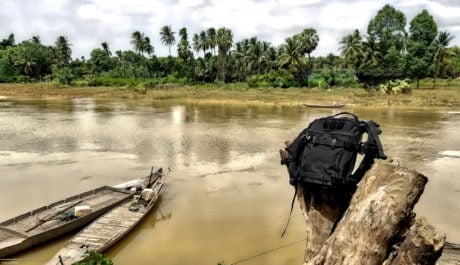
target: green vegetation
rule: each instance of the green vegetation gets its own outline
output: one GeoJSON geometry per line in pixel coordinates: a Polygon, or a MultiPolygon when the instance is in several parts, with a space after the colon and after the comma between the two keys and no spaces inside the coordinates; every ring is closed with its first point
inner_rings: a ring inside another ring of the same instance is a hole
{"type": "Polygon", "coordinates": [[[126,87],[141,94],[167,84],[201,86],[207,84],[213,84],[223,88],[222,84],[237,84],[244,83],[251,88],[279,87],[285,89],[289,87],[316,87],[323,88],[352,87],[377,88],[395,80],[409,80],[416,83],[416,88],[420,87],[420,80],[431,78],[431,88],[439,85],[438,79],[453,80],[460,77],[460,47],[448,47],[453,37],[449,32],[438,32],[436,22],[425,9],[411,20],[407,31],[407,22],[404,14],[390,5],[384,5],[369,22],[366,34],[355,30],[340,41],[340,55],[330,54],[326,56],[314,57],[314,52],[320,41],[320,37],[314,28],[306,28],[293,36],[286,38],[284,43],[277,47],[256,37],[235,41],[231,29],[210,27],[192,35],[191,41],[186,27],[182,27],[177,33],[168,25],[163,26],[159,33],[162,44],[168,47],[169,56],[163,57],[156,56],[149,37],[138,31],[131,33],[132,50],[111,52],[108,42],[102,42],[100,47],[92,50],[88,59],[83,57],[72,59],[72,45],[65,36],[59,36],[53,45],[49,46],[42,44],[38,35],[17,44],[13,33],[0,42],[0,83],[15,83],[43,82],[84,87],[89,86],[109,86],[126,87]],[[171,51],[176,45],[177,57],[171,56],[171,51]]]}
{"type": "Polygon", "coordinates": [[[113,262],[108,258],[104,255],[96,252],[94,251],[90,251],[86,253],[87,255],[87,259],[86,257],[85,261],[76,263],[78,265],[113,265],[113,262]]]}

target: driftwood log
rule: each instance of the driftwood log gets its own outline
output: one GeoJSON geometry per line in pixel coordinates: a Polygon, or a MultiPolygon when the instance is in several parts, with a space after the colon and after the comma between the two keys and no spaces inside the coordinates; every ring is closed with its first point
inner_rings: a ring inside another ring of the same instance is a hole
{"type": "MultiPolygon", "coordinates": [[[[416,219],[413,209],[423,192],[427,178],[419,173],[395,162],[377,161],[360,182],[355,191],[325,190],[314,186],[302,184],[298,186],[298,200],[305,219],[306,227],[306,244],[304,265],[372,265],[421,264],[425,265],[434,264],[441,255],[446,241],[446,235],[438,232],[422,218],[416,219]]],[[[282,157],[284,152],[280,151],[282,157]]]]}

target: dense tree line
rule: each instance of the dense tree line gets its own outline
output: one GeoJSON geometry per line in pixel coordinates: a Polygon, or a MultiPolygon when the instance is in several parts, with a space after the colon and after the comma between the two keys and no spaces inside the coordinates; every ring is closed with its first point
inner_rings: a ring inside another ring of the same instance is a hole
{"type": "Polygon", "coordinates": [[[362,85],[370,87],[397,79],[409,79],[417,82],[421,79],[431,77],[435,86],[437,78],[458,78],[460,74],[460,48],[448,46],[453,37],[449,32],[438,32],[437,24],[429,13],[424,10],[411,20],[407,32],[405,14],[386,4],[369,23],[366,34],[355,30],[340,40],[340,54],[314,57],[314,52],[320,40],[320,36],[314,28],[307,28],[297,34],[286,38],[284,43],[277,47],[256,37],[236,41],[230,28],[208,28],[190,36],[186,27],[180,28],[177,34],[170,25],[163,26],[159,33],[162,44],[168,47],[169,56],[163,57],[156,56],[149,37],[142,32],[134,31],[131,36],[132,50],[111,52],[109,43],[105,42],[91,51],[89,59],[83,58],[72,59],[72,45],[65,36],[59,36],[53,45],[43,45],[38,35],[17,44],[13,33],[0,41],[0,82],[21,82],[52,81],[65,84],[98,85],[136,85],[141,81],[148,86],[164,82],[195,84],[199,83],[246,82],[251,86],[269,86],[280,87],[301,86],[320,87],[362,85]],[[177,57],[170,56],[173,48],[177,48],[177,57]]]}

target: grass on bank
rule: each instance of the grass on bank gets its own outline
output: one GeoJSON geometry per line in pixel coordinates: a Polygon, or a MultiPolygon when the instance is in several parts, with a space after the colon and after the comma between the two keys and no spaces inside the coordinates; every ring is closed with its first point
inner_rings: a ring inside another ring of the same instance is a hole
{"type": "Polygon", "coordinates": [[[432,89],[432,80],[421,80],[419,89],[414,89],[415,84],[411,84],[411,92],[407,94],[388,95],[374,90],[365,90],[361,88],[335,88],[331,89],[317,88],[249,88],[245,83],[229,84],[209,84],[192,86],[173,84],[163,84],[150,88],[136,86],[112,87],[90,87],[62,86],[46,83],[12,84],[0,84],[0,96],[29,98],[66,99],[88,97],[102,99],[130,99],[145,102],[150,102],[158,100],[180,102],[198,102],[267,104],[292,106],[304,103],[319,104],[328,104],[336,102],[366,106],[393,106],[426,107],[436,106],[445,107],[460,107],[460,80],[438,80],[436,89],[432,89]]]}

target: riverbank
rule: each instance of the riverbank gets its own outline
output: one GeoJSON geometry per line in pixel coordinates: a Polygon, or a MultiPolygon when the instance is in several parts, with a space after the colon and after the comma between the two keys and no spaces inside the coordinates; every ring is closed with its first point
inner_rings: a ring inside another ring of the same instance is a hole
{"type": "Polygon", "coordinates": [[[271,88],[256,89],[234,86],[208,86],[204,87],[194,86],[165,85],[154,89],[148,89],[145,94],[137,93],[133,88],[119,87],[71,87],[43,84],[0,84],[0,96],[28,98],[67,99],[89,97],[99,99],[131,99],[147,103],[152,101],[161,100],[187,103],[192,102],[229,103],[271,104],[285,106],[296,106],[303,103],[314,104],[330,104],[334,101],[350,105],[369,106],[393,106],[416,107],[460,107],[460,87],[445,87],[437,89],[414,89],[408,94],[389,95],[383,94],[378,91],[369,91],[357,88],[338,88],[334,89],[304,88],[277,89],[271,88]]]}

